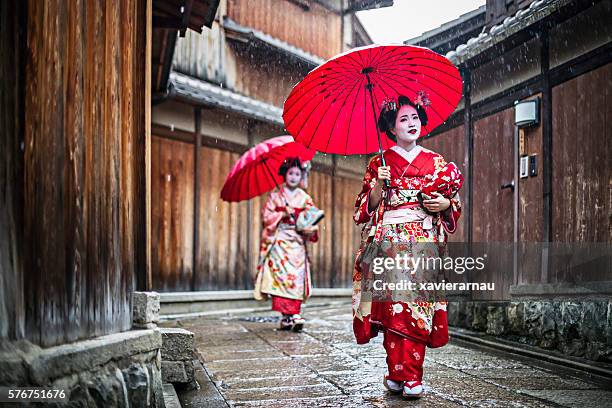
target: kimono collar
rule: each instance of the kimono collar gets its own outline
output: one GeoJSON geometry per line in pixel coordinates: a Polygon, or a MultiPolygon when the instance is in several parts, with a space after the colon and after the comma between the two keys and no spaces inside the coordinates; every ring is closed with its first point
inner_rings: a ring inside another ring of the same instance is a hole
{"type": "Polygon", "coordinates": [[[398,145],[395,145],[391,147],[391,148],[394,152],[398,154],[403,158],[410,164],[422,150],[422,147],[419,145],[417,145],[409,151],[406,150],[398,145]]]}
{"type": "Polygon", "coordinates": [[[299,188],[295,188],[293,191],[288,188],[284,185],[280,188],[282,189],[281,193],[288,197],[293,199],[295,197],[299,194],[299,188]]]}

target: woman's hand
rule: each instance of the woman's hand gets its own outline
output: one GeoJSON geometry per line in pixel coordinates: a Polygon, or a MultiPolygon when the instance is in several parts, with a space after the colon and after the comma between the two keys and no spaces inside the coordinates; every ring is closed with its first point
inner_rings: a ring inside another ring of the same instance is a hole
{"type": "Polygon", "coordinates": [[[450,207],[450,200],[437,192],[433,192],[434,197],[430,199],[423,200],[423,204],[426,209],[431,212],[440,212],[444,211],[450,207]]]}
{"type": "Polygon", "coordinates": [[[382,187],[384,184],[384,180],[391,180],[391,177],[390,166],[381,166],[376,170],[378,170],[377,181],[378,185],[382,187]]]}
{"type": "Polygon", "coordinates": [[[294,216],[294,212],[293,208],[288,205],[286,205],[285,208],[285,216],[292,218],[294,216]]]}
{"type": "Polygon", "coordinates": [[[377,182],[373,189],[370,191],[368,211],[373,211],[378,205],[380,203],[382,191],[384,186],[384,180],[391,180],[390,166],[380,166],[377,170],[377,182]]]}

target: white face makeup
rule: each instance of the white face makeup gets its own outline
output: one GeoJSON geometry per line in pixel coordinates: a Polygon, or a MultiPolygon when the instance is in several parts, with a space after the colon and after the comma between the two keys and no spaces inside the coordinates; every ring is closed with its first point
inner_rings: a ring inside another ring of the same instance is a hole
{"type": "Polygon", "coordinates": [[[395,123],[395,127],[392,131],[396,135],[398,142],[411,143],[417,140],[421,132],[421,122],[415,108],[409,105],[404,105],[399,108],[395,123]]]}
{"type": "Polygon", "coordinates": [[[292,167],[288,169],[288,170],[285,177],[285,181],[287,185],[287,187],[292,188],[294,188],[298,186],[301,180],[302,176],[302,171],[297,167],[292,167]]]}

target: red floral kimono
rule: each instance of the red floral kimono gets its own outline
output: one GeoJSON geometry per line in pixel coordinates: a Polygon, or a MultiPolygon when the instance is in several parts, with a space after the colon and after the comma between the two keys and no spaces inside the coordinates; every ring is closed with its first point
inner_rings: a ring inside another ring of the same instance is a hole
{"type": "Polygon", "coordinates": [[[463,178],[454,163],[446,163],[441,155],[419,146],[407,151],[397,145],[384,152],[386,163],[391,169],[390,188],[383,193],[388,197],[381,199],[379,207],[370,212],[368,208],[370,193],[377,183],[377,168],[382,165],[380,155],[373,157],[366,170],[361,191],[357,197],[354,219],[357,224],[365,224],[362,234],[362,244],[357,253],[353,278],[353,329],[358,344],[366,343],[381,331],[385,332],[384,345],[387,352],[387,361],[389,368],[389,379],[396,381],[421,381],[425,347],[440,347],[448,342],[448,331],[445,300],[438,298],[434,301],[425,300],[433,297],[419,298],[416,290],[413,298],[376,301],[362,293],[362,276],[368,275],[369,271],[364,271],[363,254],[369,245],[402,247],[411,249],[423,244],[431,252],[425,255],[437,257],[446,242],[446,234],[455,231],[461,208],[457,193],[463,183],[463,178]],[[419,192],[431,195],[434,190],[450,199],[451,205],[445,212],[432,214],[426,211],[417,198],[419,192]]]}

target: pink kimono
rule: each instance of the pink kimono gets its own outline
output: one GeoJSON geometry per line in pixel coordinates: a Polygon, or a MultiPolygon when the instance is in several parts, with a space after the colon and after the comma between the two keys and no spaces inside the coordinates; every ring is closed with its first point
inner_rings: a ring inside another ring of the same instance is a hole
{"type": "Polygon", "coordinates": [[[281,186],[282,192],[278,190],[271,192],[262,211],[263,227],[260,250],[260,256],[255,280],[254,297],[260,301],[271,295],[273,301],[272,308],[284,314],[299,314],[302,301],[306,300],[310,296],[311,290],[310,265],[306,249],[306,242],[315,242],[319,239],[317,233],[307,236],[297,231],[295,227],[295,221],[300,212],[305,210],[314,205],[310,196],[300,188],[296,188],[293,192],[281,186]],[[285,211],[286,201],[294,211],[294,217],[288,217],[285,211]]]}

